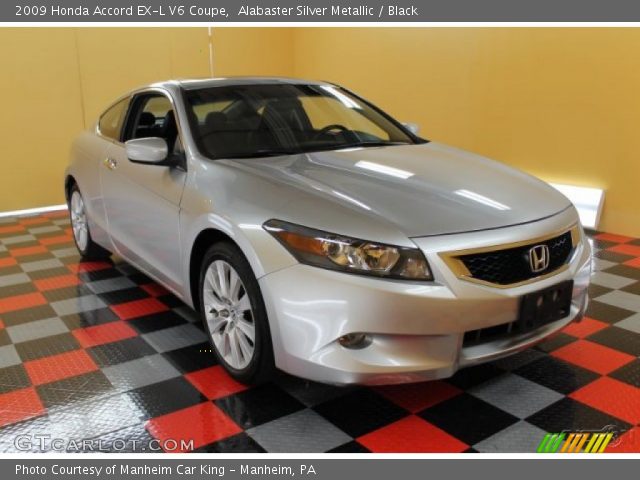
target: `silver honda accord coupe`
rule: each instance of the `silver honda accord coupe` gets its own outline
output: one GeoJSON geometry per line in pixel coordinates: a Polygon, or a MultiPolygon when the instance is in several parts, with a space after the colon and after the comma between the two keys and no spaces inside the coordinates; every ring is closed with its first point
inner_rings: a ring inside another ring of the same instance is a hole
{"type": "Polygon", "coordinates": [[[74,143],[64,182],[75,241],[83,259],[94,259],[116,254],[160,283],[199,312],[218,361],[236,379],[247,384],[267,381],[277,369],[315,381],[337,384],[385,384],[423,381],[451,376],[460,368],[493,360],[528,348],[584,316],[592,255],[575,209],[564,196],[540,180],[492,160],[418,137],[416,125],[400,123],[351,91],[330,83],[278,78],[225,78],[160,82],[136,90],[118,99],[74,143]]]}

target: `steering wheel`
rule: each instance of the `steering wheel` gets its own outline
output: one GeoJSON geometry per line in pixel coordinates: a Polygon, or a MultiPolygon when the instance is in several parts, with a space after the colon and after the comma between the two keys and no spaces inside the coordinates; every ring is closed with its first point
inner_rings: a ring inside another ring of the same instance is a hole
{"type": "Polygon", "coordinates": [[[320,137],[327,134],[328,133],[335,130],[339,130],[341,132],[348,132],[351,130],[350,129],[342,125],[338,124],[331,124],[326,126],[321,129],[313,136],[313,140],[315,141],[316,140],[320,137]]]}

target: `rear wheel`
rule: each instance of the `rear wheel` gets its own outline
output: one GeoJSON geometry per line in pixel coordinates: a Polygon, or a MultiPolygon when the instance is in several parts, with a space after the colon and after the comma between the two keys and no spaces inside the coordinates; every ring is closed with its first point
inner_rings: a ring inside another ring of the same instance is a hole
{"type": "Polygon", "coordinates": [[[81,256],[85,260],[96,260],[108,258],[111,255],[110,252],[94,242],[91,237],[84,200],[77,185],[73,185],[70,190],[69,205],[70,220],[75,244],[81,256]]]}
{"type": "Polygon", "coordinates": [[[262,383],[271,379],[275,370],[272,345],[267,316],[258,283],[247,261],[240,250],[231,243],[219,243],[212,246],[205,255],[200,274],[200,309],[203,321],[215,353],[220,363],[232,377],[243,383],[251,384],[262,383]]]}

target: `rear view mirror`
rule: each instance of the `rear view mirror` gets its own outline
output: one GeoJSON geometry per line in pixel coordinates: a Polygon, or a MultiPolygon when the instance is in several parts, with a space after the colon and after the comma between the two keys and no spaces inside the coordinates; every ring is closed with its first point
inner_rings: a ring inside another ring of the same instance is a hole
{"type": "Polygon", "coordinates": [[[154,137],[134,139],[125,142],[125,148],[127,156],[131,162],[145,164],[161,166],[168,166],[167,160],[168,154],[168,147],[166,141],[162,138],[154,137]]]}
{"type": "Polygon", "coordinates": [[[414,135],[417,135],[419,131],[419,125],[415,123],[405,122],[402,125],[410,132],[414,135]]]}

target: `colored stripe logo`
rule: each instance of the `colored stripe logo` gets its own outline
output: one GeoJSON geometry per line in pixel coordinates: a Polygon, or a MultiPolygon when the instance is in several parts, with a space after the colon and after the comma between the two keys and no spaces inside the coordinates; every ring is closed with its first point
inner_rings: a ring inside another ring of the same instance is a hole
{"type": "Polygon", "coordinates": [[[576,432],[572,433],[549,433],[544,436],[537,449],[537,453],[602,453],[613,438],[614,434],[611,432],[606,433],[599,432],[593,433],[576,432]]]}

